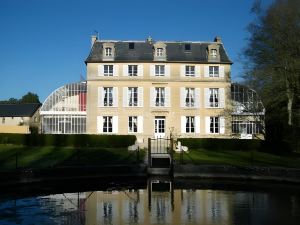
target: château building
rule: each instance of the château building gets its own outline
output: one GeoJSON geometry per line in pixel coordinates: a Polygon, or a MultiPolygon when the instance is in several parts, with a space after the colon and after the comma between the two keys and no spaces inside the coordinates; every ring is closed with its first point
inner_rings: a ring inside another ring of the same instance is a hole
{"type": "Polygon", "coordinates": [[[216,37],[213,42],[175,41],[153,41],[150,37],[144,41],[133,41],[99,40],[93,35],[91,51],[85,62],[87,67],[86,134],[135,134],[139,143],[146,143],[147,137],[168,137],[171,133],[177,137],[231,137],[231,132],[231,93],[231,86],[230,71],[232,62],[228,56],[220,38],[216,37]]]}

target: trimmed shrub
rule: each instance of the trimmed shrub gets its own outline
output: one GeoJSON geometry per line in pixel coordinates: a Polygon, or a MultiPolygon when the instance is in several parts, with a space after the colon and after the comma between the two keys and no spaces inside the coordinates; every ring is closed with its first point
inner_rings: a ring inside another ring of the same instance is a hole
{"type": "Polygon", "coordinates": [[[131,145],[135,144],[136,138],[134,135],[98,135],[76,134],[69,135],[63,134],[0,134],[0,144],[12,144],[32,146],[64,146],[87,147],[95,147],[116,148],[120,148],[127,147],[131,145]]]}
{"type": "Polygon", "coordinates": [[[241,150],[245,151],[252,150],[260,150],[264,141],[260,140],[237,139],[229,139],[209,138],[179,138],[178,141],[179,141],[185,146],[192,149],[203,148],[210,150],[241,150]]]}

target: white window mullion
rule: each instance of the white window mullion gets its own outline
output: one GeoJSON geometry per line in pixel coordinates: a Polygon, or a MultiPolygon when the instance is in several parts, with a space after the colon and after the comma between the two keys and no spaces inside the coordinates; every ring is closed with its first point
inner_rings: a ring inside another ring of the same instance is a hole
{"type": "Polygon", "coordinates": [[[195,66],[195,77],[200,77],[200,66],[196,65],[198,66],[195,66]]]}
{"type": "Polygon", "coordinates": [[[123,107],[128,107],[128,87],[123,87],[123,97],[122,95],[123,99],[123,107]]]}
{"type": "Polygon", "coordinates": [[[205,117],[205,132],[206,134],[210,134],[210,117],[205,117]]]}
{"type": "Polygon", "coordinates": [[[171,98],[170,88],[171,87],[166,87],[165,90],[165,107],[171,107],[171,99],[170,96],[171,98]]]}
{"type": "Polygon", "coordinates": [[[138,133],[143,133],[143,116],[138,116],[138,133]]]}
{"type": "Polygon", "coordinates": [[[225,106],[225,89],[224,88],[220,88],[219,91],[219,96],[220,104],[220,108],[224,108],[225,106]]]}
{"type": "Polygon", "coordinates": [[[113,125],[112,123],[113,129],[112,130],[113,132],[111,133],[116,133],[114,134],[118,133],[118,116],[113,116],[112,121],[113,125]]]}
{"type": "Polygon", "coordinates": [[[118,107],[118,88],[117,87],[113,87],[113,107],[118,107]]]}
{"type": "Polygon", "coordinates": [[[220,117],[219,119],[220,127],[220,134],[225,134],[225,118],[224,117],[220,117]]]}
{"type": "Polygon", "coordinates": [[[194,123],[195,127],[195,133],[199,134],[200,132],[200,117],[199,116],[195,116],[195,125],[194,123]]]}
{"type": "Polygon", "coordinates": [[[138,105],[139,107],[143,107],[143,96],[144,98],[143,91],[143,87],[138,87],[138,105]]]}
{"type": "Polygon", "coordinates": [[[210,93],[209,92],[209,88],[204,88],[204,96],[205,108],[210,108],[209,101],[210,93]]]}
{"type": "Polygon", "coordinates": [[[102,65],[98,65],[98,76],[104,76],[104,66],[102,65]]]}
{"type": "Polygon", "coordinates": [[[200,108],[201,107],[200,105],[201,101],[200,103],[200,96],[201,98],[200,93],[200,88],[195,88],[195,106],[196,108],[200,108]]]}
{"type": "Polygon", "coordinates": [[[181,133],[186,133],[186,116],[181,116],[181,133]]]}
{"type": "Polygon", "coordinates": [[[138,65],[138,76],[143,76],[143,65],[138,65]]]}
{"type": "Polygon", "coordinates": [[[97,133],[103,133],[103,117],[101,116],[97,116],[97,133]]]}
{"type": "Polygon", "coordinates": [[[123,76],[128,76],[128,65],[123,65],[123,76]]]}
{"type": "Polygon", "coordinates": [[[204,66],[204,77],[207,78],[209,77],[209,66],[204,66]]]}
{"type": "Polygon", "coordinates": [[[119,70],[118,71],[119,65],[113,65],[113,76],[118,76],[119,70]]]}
{"type": "Polygon", "coordinates": [[[219,66],[219,76],[220,78],[224,78],[225,73],[224,68],[224,66],[219,66]]]}

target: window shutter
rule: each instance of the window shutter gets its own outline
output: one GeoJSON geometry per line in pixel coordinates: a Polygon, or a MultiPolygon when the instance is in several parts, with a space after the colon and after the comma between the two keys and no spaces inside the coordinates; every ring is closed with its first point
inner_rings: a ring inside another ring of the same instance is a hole
{"type": "Polygon", "coordinates": [[[113,76],[118,76],[118,73],[119,65],[113,65],[113,76]]]}
{"type": "Polygon", "coordinates": [[[224,66],[219,66],[219,77],[224,78],[225,73],[224,68],[224,66]]]}
{"type": "Polygon", "coordinates": [[[155,107],[155,89],[156,88],[152,87],[150,89],[150,107],[155,107]]]}
{"type": "Polygon", "coordinates": [[[206,134],[210,134],[210,117],[205,117],[205,132],[206,134]]]}
{"type": "Polygon", "coordinates": [[[220,119],[220,134],[225,134],[225,118],[223,117],[218,118],[220,119]]]}
{"type": "Polygon", "coordinates": [[[101,116],[97,116],[97,133],[103,133],[103,117],[101,116]]]}
{"type": "Polygon", "coordinates": [[[143,133],[143,116],[138,116],[138,133],[143,133]]]}
{"type": "Polygon", "coordinates": [[[170,65],[165,65],[165,75],[166,77],[170,77],[170,65]]]}
{"type": "Polygon", "coordinates": [[[138,87],[138,105],[139,107],[143,107],[143,96],[144,98],[143,93],[143,87],[138,87]]]}
{"type": "Polygon", "coordinates": [[[220,88],[219,90],[220,102],[220,108],[224,108],[225,106],[225,89],[224,88],[220,88]]]}
{"type": "Polygon", "coordinates": [[[199,116],[195,116],[195,131],[198,135],[200,132],[200,117],[199,116]]]}
{"type": "Polygon", "coordinates": [[[196,108],[200,108],[200,88],[195,88],[195,106],[196,108]]]}
{"type": "Polygon", "coordinates": [[[185,116],[181,116],[181,133],[186,133],[186,117],[185,116]]]}
{"type": "Polygon", "coordinates": [[[113,133],[118,133],[118,116],[113,116],[113,122],[112,120],[113,124],[112,123],[113,126],[113,133]]]}
{"type": "Polygon", "coordinates": [[[150,65],[150,76],[155,76],[155,65],[150,65]]]}
{"type": "Polygon", "coordinates": [[[103,107],[104,105],[103,99],[104,95],[103,87],[98,87],[98,107],[103,107]]]}
{"type": "Polygon", "coordinates": [[[185,107],[185,100],[186,94],[185,87],[181,87],[180,90],[180,107],[185,107]]]}
{"type": "Polygon", "coordinates": [[[123,65],[123,76],[128,76],[128,65],[123,65]]]}
{"type": "Polygon", "coordinates": [[[104,66],[102,65],[98,65],[98,76],[104,76],[104,66]]]}
{"type": "Polygon", "coordinates": [[[138,76],[143,76],[143,65],[138,65],[138,76]]]}
{"type": "Polygon", "coordinates": [[[185,65],[180,65],[180,75],[181,77],[185,77],[185,65]]]}
{"type": "Polygon", "coordinates": [[[128,87],[123,87],[123,107],[128,107],[128,87]]]}
{"type": "Polygon", "coordinates": [[[210,108],[209,105],[209,88],[204,88],[204,96],[205,108],[210,108]]]}
{"type": "Polygon", "coordinates": [[[200,66],[195,66],[195,77],[200,77],[200,66]]]}
{"type": "Polygon", "coordinates": [[[118,107],[118,88],[117,87],[113,87],[113,105],[114,107],[118,107]]]}
{"type": "Polygon", "coordinates": [[[209,66],[204,66],[204,77],[207,78],[209,77],[209,66]]]}
{"type": "Polygon", "coordinates": [[[171,102],[170,95],[171,94],[170,91],[170,87],[166,87],[165,90],[165,105],[166,107],[170,107],[171,106],[171,102]]]}

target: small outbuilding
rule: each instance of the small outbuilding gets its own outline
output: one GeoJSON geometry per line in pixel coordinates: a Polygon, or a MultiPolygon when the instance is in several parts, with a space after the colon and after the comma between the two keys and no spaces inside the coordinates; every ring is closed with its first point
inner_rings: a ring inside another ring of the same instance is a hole
{"type": "Polygon", "coordinates": [[[18,104],[0,104],[0,133],[30,133],[30,127],[34,127],[38,128],[39,124],[39,110],[42,104],[38,103],[20,103],[18,104]]]}

